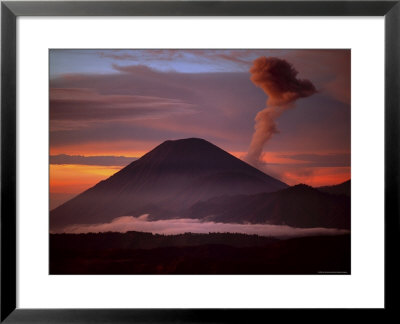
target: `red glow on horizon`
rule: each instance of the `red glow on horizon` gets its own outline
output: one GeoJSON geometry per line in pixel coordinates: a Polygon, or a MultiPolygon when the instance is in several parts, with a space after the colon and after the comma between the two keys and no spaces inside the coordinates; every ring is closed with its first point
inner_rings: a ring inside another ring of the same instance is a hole
{"type": "Polygon", "coordinates": [[[330,186],[339,184],[344,182],[350,179],[351,177],[350,167],[335,167],[321,168],[315,167],[317,168],[308,168],[305,173],[300,172],[283,172],[281,180],[290,185],[294,185],[302,183],[309,185],[313,187],[330,186]]]}
{"type": "MultiPolygon", "coordinates": [[[[287,158],[282,158],[283,153],[277,152],[269,152],[263,155],[263,160],[268,161],[267,170],[262,171],[290,185],[294,185],[302,183],[315,187],[335,185],[349,180],[351,176],[351,171],[350,167],[310,167],[302,166],[303,162],[287,158]]],[[[120,166],[107,166],[85,165],[50,165],[50,194],[61,194],[65,193],[72,194],[78,194],[88,189],[100,181],[106,179],[124,167],[120,166]]],[[[140,156],[147,152],[117,152],[104,151],[103,155],[112,155],[125,156],[126,153],[131,156],[133,155],[140,156]]],[[[245,152],[231,152],[231,154],[239,158],[244,156],[245,152]]],[[[85,153],[75,149],[74,154],[85,153]]]]}

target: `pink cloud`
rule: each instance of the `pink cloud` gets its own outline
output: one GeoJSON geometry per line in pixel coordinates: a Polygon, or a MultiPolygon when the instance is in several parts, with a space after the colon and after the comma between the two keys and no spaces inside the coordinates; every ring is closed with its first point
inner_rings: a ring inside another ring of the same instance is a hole
{"type": "Polygon", "coordinates": [[[185,233],[189,232],[194,233],[228,232],[235,233],[254,234],[262,236],[283,237],[297,237],[319,235],[336,235],[350,232],[346,230],[322,228],[297,228],[280,225],[256,224],[242,224],[226,223],[204,222],[197,219],[175,219],[152,221],[147,221],[148,214],[138,217],[128,216],[118,217],[108,223],[83,225],[72,225],[59,232],[72,233],[83,233],[116,232],[122,232],[133,231],[150,232],[154,234],[164,234],[171,235],[185,233]]]}

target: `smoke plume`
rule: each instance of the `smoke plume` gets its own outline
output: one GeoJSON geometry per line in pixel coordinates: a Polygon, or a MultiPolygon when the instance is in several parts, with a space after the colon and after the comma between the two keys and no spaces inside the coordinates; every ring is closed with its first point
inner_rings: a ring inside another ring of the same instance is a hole
{"type": "Polygon", "coordinates": [[[298,73],[290,63],[285,60],[273,57],[260,57],[254,61],[250,70],[252,82],[266,93],[268,97],[265,108],[256,114],[254,130],[255,129],[246,159],[251,165],[258,165],[265,143],[270,139],[273,134],[278,133],[277,126],[275,120],[286,110],[294,106],[295,101],[300,98],[308,97],[317,92],[316,88],[311,81],[296,78],[298,73]]]}

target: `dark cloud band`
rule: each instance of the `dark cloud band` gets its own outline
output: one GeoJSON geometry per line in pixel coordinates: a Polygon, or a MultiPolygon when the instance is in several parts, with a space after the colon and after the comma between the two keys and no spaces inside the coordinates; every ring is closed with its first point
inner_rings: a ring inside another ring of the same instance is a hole
{"type": "Polygon", "coordinates": [[[125,166],[137,159],[137,158],[133,157],[115,156],[91,156],[71,155],[62,154],[58,155],[50,155],[50,164],[57,165],[75,164],[80,165],[87,165],[108,166],[125,166]]]}

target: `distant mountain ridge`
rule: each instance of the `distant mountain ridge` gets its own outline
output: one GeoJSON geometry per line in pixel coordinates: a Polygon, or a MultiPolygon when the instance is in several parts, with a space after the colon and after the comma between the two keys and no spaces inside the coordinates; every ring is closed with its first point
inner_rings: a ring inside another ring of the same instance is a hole
{"type": "Polygon", "coordinates": [[[71,224],[88,224],[108,222],[117,217],[126,215],[139,216],[146,213],[150,214],[150,219],[159,219],[182,217],[182,213],[194,204],[217,196],[274,192],[288,187],[288,185],[264,173],[205,140],[196,138],[190,138],[173,141],[166,141],[110,177],[56,208],[50,212],[50,229],[59,229],[71,224]]]}
{"type": "Polygon", "coordinates": [[[303,228],[317,227],[350,229],[350,198],[345,195],[337,195],[323,192],[319,190],[303,184],[301,184],[275,192],[269,193],[263,193],[247,195],[223,196],[200,202],[192,206],[187,214],[192,218],[203,219],[209,221],[229,223],[242,223],[284,225],[303,228]]]}
{"type": "Polygon", "coordinates": [[[338,195],[343,194],[349,196],[351,195],[351,180],[349,180],[337,185],[329,186],[318,187],[317,189],[324,192],[338,195]]]}

